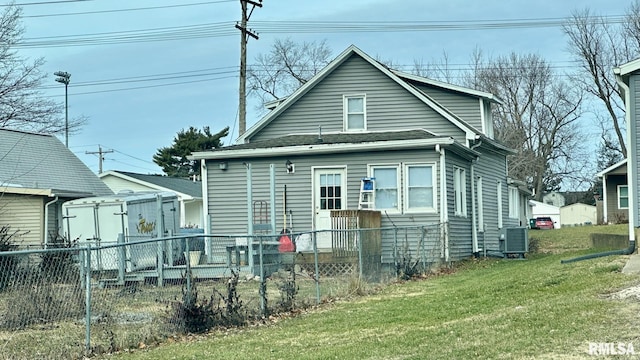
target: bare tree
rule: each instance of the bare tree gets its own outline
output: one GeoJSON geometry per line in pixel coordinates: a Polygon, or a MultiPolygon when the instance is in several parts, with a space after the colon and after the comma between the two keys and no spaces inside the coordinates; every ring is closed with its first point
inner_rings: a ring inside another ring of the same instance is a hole
{"type": "Polygon", "coordinates": [[[624,109],[619,88],[616,83],[612,68],[632,60],[637,55],[640,48],[640,9],[637,0],[628,11],[625,22],[621,25],[611,24],[607,22],[605,18],[594,14],[588,10],[575,11],[572,16],[563,27],[564,32],[569,38],[569,50],[579,64],[579,69],[572,77],[572,81],[603,104],[606,111],[607,123],[611,123],[621,154],[626,157],[627,151],[625,140],[625,126],[624,109]]]}
{"type": "Polygon", "coordinates": [[[264,103],[287,96],[304,84],[329,63],[332,52],[325,40],[318,42],[307,42],[297,43],[288,38],[283,40],[277,39],[274,43],[269,53],[258,55],[255,60],[255,64],[248,69],[247,73],[251,94],[255,95],[264,103]]]}
{"type": "Polygon", "coordinates": [[[465,76],[470,86],[495,94],[503,100],[504,105],[495,107],[494,120],[496,138],[519,152],[509,160],[509,176],[526,181],[535,191],[536,198],[540,199],[544,191],[559,189],[560,182],[585,180],[582,175],[585,162],[580,160],[581,140],[577,122],[581,114],[582,97],[579,89],[571,87],[554,75],[549,64],[537,55],[519,55],[515,53],[484,62],[478,52],[476,56],[475,73],[465,76]]]}
{"type": "MultiPolygon", "coordinates": [[[[65,123],[63,115],[63,104],[44,97],[38,89],[42,84],[46,76],[39,69],[44,63],[43,59],[39,58],[32,61],[20,56],[15,49],[15,45],[21,41],[24,30],[20,22],[21,8],[15,5],[9,5],[0,16],[0,127],[47,133],[60,133],[65,131],[65,123]]],[[[85,119],[71,119],[69,125],[72,130],[77,128],[85,119]]]]}

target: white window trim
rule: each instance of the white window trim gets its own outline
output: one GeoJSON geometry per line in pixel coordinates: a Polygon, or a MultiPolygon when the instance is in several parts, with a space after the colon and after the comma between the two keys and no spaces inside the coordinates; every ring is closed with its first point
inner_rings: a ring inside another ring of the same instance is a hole
{"type": "Polygon", "coordinates": [[[403,167],[403,180],[404,180],[402,185],[403,189],[403,209],[404,213],[437,213],[437,189],[436,163],[405,163],[403,167]],[[409,167],[419,167],[421,166],[426,167],[431,167],[432,171],[432,186],[433,192],[432,207],[409,208],[408,193],[409,195],[409,167]]]}
{"type": "Polygon", "coordinates": [[[484,218],[483,193],[482,178],[483,177],[478,177],[477,180],[476,187],[477,185],[477,190],[476,194],[477,194],[478,217],[478,231],[483,233],[485,229],[484,218]]]}
{"type": "Polygon", "coordinates": [[[465,169],[458,167],[454,166],[454,204],[455,202],[454,216],[467,217],[467,213],[466,186],[466,173],[465,169]]]}
{"type": "Polygon", "coordinates": [[[509,218],[514,219],[519,219],[519,193],[518,188],[513,186],[509,186],[508,188],[509,194],[508,192],[509,200],[509,218]]]}
{"type": "Polygon", "coordinates": [[[628,185],[618,185],[617,188],[617,205],[618,209],[628,209],[628,205],[627,207],[621,207],[620,203],[621,195],[620,191],[622,187],[626,187],[627,189],[627,203],[629,203],[629,190],[628,185]]]}
{"type": "MultiPolygon", "coordinates": [[[[402,196],[401,173],[401,164],[374,164],[372,165],[368,165],[368,173],[370,177],[374,177],[374,169],[395,169],[396,171],[397,201],[396,199],[397,207],[395,208],[378,208],[377,203],[375,206],[375,210],[379,210],[384,211],[390,214],[401,214],[402,205],[401,202],[402,196]]],[[[376,198],[377,200],[377,193],[376,198]]]]}
{"type": "Polygon", "coordinates": [[[498,228],[501,229],[503,228],[503,218],[502,189],[502,182],[498,180],[497,185],[497,213],[498,217],[497,222],[498,228]]]}
{"type": "Polygon", "coordinates": [[[367,130],[367,105],[366,94],[344,94],[343,97],[343,128],[345,132],[361,132],[367,130]],[[363,102],[363,129],[348,129],[348,117],[350,113],[348,111],[348,100],[352,98],[362,98],[363,102]]]}

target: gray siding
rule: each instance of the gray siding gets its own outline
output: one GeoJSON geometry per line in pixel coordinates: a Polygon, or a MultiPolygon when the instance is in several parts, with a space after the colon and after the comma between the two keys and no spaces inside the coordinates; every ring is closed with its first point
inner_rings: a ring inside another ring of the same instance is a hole
{"type": "Polygon", "coordinates": [[[484,224],[484,233],[480,233],[478,237],[479,247],[491,251],[495,251],[499,250],[499,238],[501,230],[498,226],[498,183],[502,183],[502,213],[503,227],[514,226],[516,224],[511,224],[508,215],[508,195],[507,172],[505,156],[487,149],[485,146],[481,146],[475,150],[482,152],[474,167],[475,183],[478,177],[482,177],[482,185],[484,224]]]}
{"type": "Polygon", "coordinates": [[[27,232],[16,240],[21,247],[40,247],[42,240],[44,222],[43,217],[44,205],[43,198],[38,196],[20,195],[9,194],[5,193],[0,195],[0,227],[5,226],[10,226],[10,231],[19,231],[20,234],[27,232]]]}
{"type": "Polygon", "coordinates": [[[361,58],[354,55],[287,109],[258,133],[254,135],[251,141],[268,139],[294,133],[315,133],[321,125],[323,132],[336,132],[343,131],[343,95],[352,94],[366,94],[367,130],[374,131],[408,129],[424,128],[442,136],[451,136],[461,142],[465,140],[463,132],[395,82],[361,58]]]}
{"type": "Polygon", "coordinates": [[[470,182],[471,174],[469,162],[450,152],[446,152],[447,205],[449,217],[449,252],[451,260],[455,261],[472,255],[472,203],[470,182]],[[460,168],[465,170],[466,206],[466,213],[462,216],[455,214],[455,197],[453,184],[454,168],[460,168]]]}
{"type": "Polygon", "coordinates": [[[482,119],[481,115],[482,111],[480,99],[476,97],[465,95],[455,92],[435,87],[431,87],[423,84],[415,84],[417,88],[424,92],[440,104],[478,130],[482,130],[482,119]]]}
{"type": "MultiPolygon", "coordinates": [[[[346,167],[347,183],[347,209],[357,209],[360,184],[360,179],[368,175],[368,165],[385,165],[396,164],[401,167],[407,163],[422,163],[435,164],[436,177],[439,181],[438,168],[439,154],[429,150],[364,152],[309,157],[293,156],[251,160],[252,176],[253,200],[269,202],[270,196],[269,164],[275,164],[276,174],[276,223],[278,232],[283,223],[283,209],[282,205],[284,185],[287,185],[287,208],[292,212],[293,232],[303,232],[313,230],[312,167],[346,167]],[[286,174],[285,163],[288,159],[295,164],[295,174],[286,174]]],[[[228,170],[222,171],[217,167],[217,161],[207,163],[209,203],[208,212],[211,216],[211,230],[213,234],[242,234],[247,232],[247,172],[242,160],[228,160],[228,170]]],[[[382,213],[382,227],[432,225],[440,221],[439,213],[388,214],[382,213]]],[[[383,262],[392,263],[395,247],[394,240],[390,237],[383,241],[383,262]]],[[[429,243],[422,245],[428,249],[438,248],[436,252],[439,258],[439,245],[437,237],[429,236],[429,243]]],[[[418,247],[419,237],[412,236],[407,238],[409,247],[414,250],[418,247]]],[[[436,192],[440,183],[435,183],[436,192]]],[[[399,185],[405,183],[403,178],[399,185]]]]}
{"type": "Polygon", "coordinates": [[[609,175],[606,180],[607,182],[607,188],[606,190],[607,204],[604,205],[607,206],[607,223],[620,223],[624,221],[628,220],[628,209],[618,209],[618,194],[617,190],[619,185],[627,185],[627,175],[609,175]]]}

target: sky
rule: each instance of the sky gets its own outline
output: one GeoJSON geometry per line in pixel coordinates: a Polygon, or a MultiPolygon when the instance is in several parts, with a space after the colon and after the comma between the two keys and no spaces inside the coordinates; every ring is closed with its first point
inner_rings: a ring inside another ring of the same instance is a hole
{"type": "MultiPolygon", "coordinates": [[[[198,128],[209,126],[214,133],[228,126],[233,133],[222,140],[226,146],[237,139],[240,33],[234,26],[241,17],[240,0],[15,0],[23,9],[24,40],[17,50],[21,56],[32,59],[42,57],[47,63],[40,69],[51,76],[51,81],[43,83],[42,94],[64,103],[64,85],[56,82],[54,72],[65,71],[71,74],[68,95],[69,117],[85,116],[88,120],[81,130],[69,136],[69,147],[94,173],[99,171],[98,155],[89,153],[100,150],[111,151],[104,154],[103,171],[116,170],[151,174],[163,172],[151,159],[159,148],[171,145],[176,133],[191,126],[198,128]]],[[[401,70],[409,71],[416,61],[439,62],[445,53],[452,67],[465,67],[475,49],[481,49],[487,56],[534,53],[543,57],[560,73],[568,71],[572,63],[567,50],[567,40],[559,26],[503,26],[488,28],[477,24],[510,21],[521,24],[544,19],[559,20],[570,16],[573,11],[587,8],[598,14],[608,16],[622,15],[632,1],[588,0],[483,0],[424,0],[420,1],[396,0],[326,0],[320,1],[294,0],[263,0],[263,7],[254,9],[248,27],[258,33],[259,40],[249,39],[247,61],[250,67],[258,54],[267,53],[276,39],[289,38],[295,42],[326,41],[335,56],[352,44],[374,57],[390,63],[401,70]],[[424,21],[429,25],[450,25],[441,30],[411,26],[401,31],[388,31],[387,24],[406,25],[424,21]],[[353,25],[374,22],[368,31],[358,30],[353,25]],[[335,22],[342,27],[324,25],[318,22],[335,22]]],[[[258,98],[249,97],[247,107],[247,129],[260,119],[258,98]]],[[[599,129],[585,120],[585,136],[598,136],[599,129]]]]}

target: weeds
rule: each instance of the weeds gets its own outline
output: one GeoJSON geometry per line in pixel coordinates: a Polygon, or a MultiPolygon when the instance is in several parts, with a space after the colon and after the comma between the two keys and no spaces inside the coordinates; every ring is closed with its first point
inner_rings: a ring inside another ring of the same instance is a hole
{"type": "Polygon", "coordinates": [[[192,281],[192,285],[189,290],[183,285],[183,292],[182,301],[174,302],[171,309],[169,323],[177,327],[179,331],[187,333],[203,333],[215,327],[219,326],[224,327],[245,325],[247,319],[247,315],[242,302],[239,297],[237,290],[239,278],[238,273],[232,271],[232,276],[228,280],[226,286],[226,294],[223,294],[214,288],[212,293],[208,299],[198,300],[198,293],[196,284],[192,281]]]}

